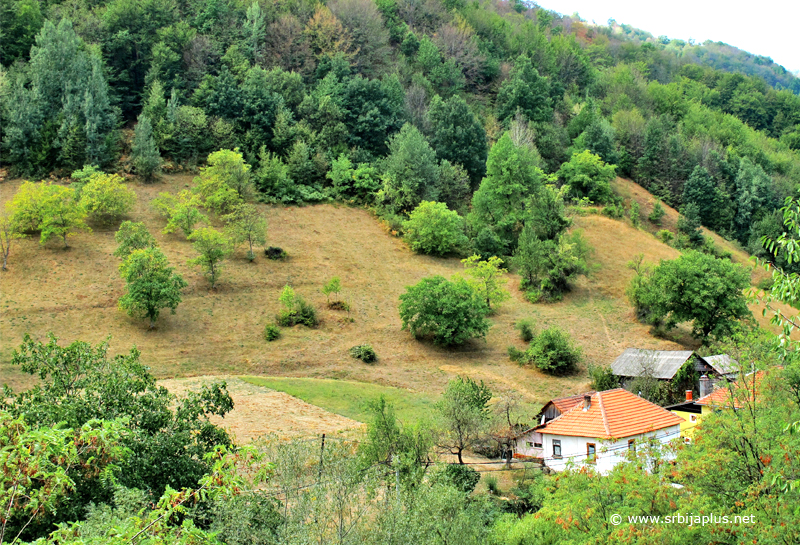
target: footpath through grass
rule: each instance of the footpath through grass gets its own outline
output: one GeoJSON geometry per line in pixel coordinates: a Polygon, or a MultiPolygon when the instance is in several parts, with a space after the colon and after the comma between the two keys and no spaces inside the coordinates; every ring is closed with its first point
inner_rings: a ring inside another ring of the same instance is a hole
{"type": "Polygon", "coordinates": [[[329,379],[269,377],[242,376],[241,379],[252,384],[283,392],[334,413],[365,423],[371,418],[365,408],[365,403],[376,399],[382,394],[393,407],[398,418],[405,423],[413,423],[431,417],[436,399],[428,395],[391,387],[367,383],[329,379]]]}

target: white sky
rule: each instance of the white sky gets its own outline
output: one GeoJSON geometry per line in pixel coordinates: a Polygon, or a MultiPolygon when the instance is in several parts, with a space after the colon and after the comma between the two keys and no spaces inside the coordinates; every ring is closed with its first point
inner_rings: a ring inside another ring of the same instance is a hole
{"type": "Polygon", "coordinates": [[[752,53],[767,56],[791,71],[800,71],[800,44],[797,36],[800,25],[800,0],[763,0],[756,2],[708,0],[674,0],[657,2],[645,0],[535,0],[542,7],[568,16],[577,11],[582,19],[605,25],[609,18],[644,30],[655,36],[665,35],[671,39],[692,39],[701,43],[706,40],[721,41],[752,53]]]}

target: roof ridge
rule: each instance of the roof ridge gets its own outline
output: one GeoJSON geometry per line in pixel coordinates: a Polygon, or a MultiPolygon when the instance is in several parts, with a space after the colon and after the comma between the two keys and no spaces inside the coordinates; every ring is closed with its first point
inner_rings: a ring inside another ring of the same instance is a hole
{"type": "Polygon", "coordinates": [[[601,412],[604,428],[607,436],[611,436],[607,415],[603,402],[602,397],[602,392],[598,392],[597,395],[599,402],[599,407],[601,412]]]}

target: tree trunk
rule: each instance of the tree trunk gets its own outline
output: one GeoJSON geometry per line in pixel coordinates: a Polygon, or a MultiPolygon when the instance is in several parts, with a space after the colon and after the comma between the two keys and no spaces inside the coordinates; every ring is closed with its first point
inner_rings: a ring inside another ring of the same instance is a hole
{"type": "Polygon", "coordinates": [[[462,457],[462,450],[464,449],[459,449],[457,453],[458,460],[460,465],[464,465],[464,463],[462,457]]]}
{"type": "Polygon", "coordinates": [[[151,317],[149,320],[149,329],[154,329],[155,327],[155,320],[151,317]]]}

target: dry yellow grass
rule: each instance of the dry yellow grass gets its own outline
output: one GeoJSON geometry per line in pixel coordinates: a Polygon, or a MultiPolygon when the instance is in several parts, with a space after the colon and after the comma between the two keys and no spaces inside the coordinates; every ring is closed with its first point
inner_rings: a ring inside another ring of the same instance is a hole
{"type": "MultiPolygon", "coordinates": [[[[287,261],[270,261],[260,254],[254,264],[246,261],[243,248],[229,261],[216,291],[210,291],[206,280],[185,262],[195,254],[183,235],[162,235],[163,221],[148,204],[161,191],[177,192],[192,182],[190,176],[170,176],[153,185],[133,185],[140,199],[130,219],[145,222],[170,260],[189,283],[176,314],[163,313],[154,331],[148,331],[146,321],[132,320],[115,306],[125,287],[118,273],[113,230],[77,234],[71,241],[71,248],[41,247],[35,239],[22,240],[13,248],[8,272],[1,274],[0,317],[0,382],[19,387],[31,381],[9,365],[11,353],[26,331],[41,339],[51,330],[65,343],[77,339],[96,343],[111,334],[111,352],[121,353],[136,345],[158,378],[210,375],[259,375],[338,378],[393,386],[437,394],[455,373],[483,379],[494,389],[519,390],[531,403],[541,403],[554,396],[575,393],[587,387],[586,363],[609,364],[625,347],[678,348],[677,344],[650,336],[648,327],[637,322],[623,292],[632,273],[624,264],[639,252],[651,261],[678,255],[646,232],[601,216],[578,217],[575,222],[595,249],[592,260],[597,269],[559,303],[530,305],[519,291],[519,276],[508,276],[512,297],[491,319],[493,325],[485,341],[474,341],[452,351],[415,340],[401,329],[396,305],[405,287],[433,274],[449,276],[463,269],[459,261],[415,255],[365,210],[331,205],[300,207],[261,207],[269,221],[269,244],[283,247],[289,254],[287,261]],[[513,326],[520,318],[533,318],[539,329],[554,325],[564,328],[583,349],[585,361],[579,374],[557,379],[509,362],[507,345],[523,346],[513,326]],[[262,339],[263,327],[277,314],[280,289],[288,282],[318,309],[323,323],[315,330],[300,326],[282,331],[282,338],[269,344],[262,339]],[[345,313],[324,309],[325,297],[319,288],[333,276],[341,276],[344,297],[352,307],[352,324],[345,313]],[[347,349],[361,343],[371,343],[379,356],[379,364],[370,366],[348,357],[347,349]]],[[[16,180],[0,184],[2,202],[8,200],[21,182],[16,180]]]]}

